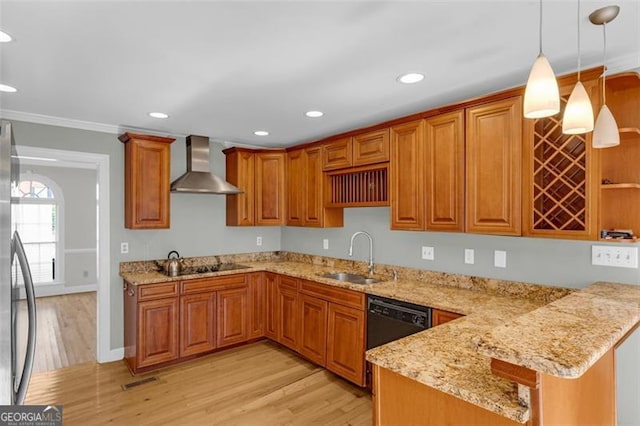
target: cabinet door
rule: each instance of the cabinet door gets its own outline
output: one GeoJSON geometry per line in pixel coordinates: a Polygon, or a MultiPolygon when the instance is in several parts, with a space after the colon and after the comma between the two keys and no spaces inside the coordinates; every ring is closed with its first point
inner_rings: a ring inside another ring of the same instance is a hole
{"type": "Polygon", "coordinates": [[[265,336],[277,342],[279,333],[278,327],[279,321],[278,285],[280,275],[268,272],[264,274],[265,280],[266,299],[265,328],[265,336]]]}
{"type": "Polygon", "coordinates": [[[322,149],[323,163],[323,170],[332,170],[350,167],[352,164],[352,147],[351,138],[347,137],[324,144],[322,149]]]}
{"type": "Polygon", "coordinates": [[[432,327],[438,326],[462,317],[463,315],[447,311],[440,310],[433,308],[432,311],[432,327]]]}
{"type": "Polygon", "coordinates": [[[391,153],[390,166],[391,170],[390,183],[391,207],[391,229],[404,230],[425,230],[424,217],[424,124],[421,120],[395,126],[391,128],[391,153]]]}
{"type": "Polygon", "coordinates": [[[249,324],[248,339],[258,338],[264,336],[265,332],[265,325],[266,291],[264,280],[264,273],[253,273],[249,275],[249,324]]]}
{"type": "Polygon", "coordinates": [[[173,298],[153,300],[138,303],[138,324],[139,328],[138,341],[138,358],[137,367],[145,367],[177,359],[179,354],[179,314],[178,297],[173,298]]]}
{"type": "Polygon", "coordinates": [[[326,368],[360,386],[365,386],[365,316],[364,311],[336,304],[330,303],[328,309],[328,330],[327,349],[326,368]]]}
{"type": "Polygon", "coordinates": [[[327,334],[327,309],[328,303],[323,300],[300,293],[300,321],[301,327],[300,338],[299,353],[311,361],[321,366],[325,366],[327,334]]]}
{"type": "Polygon", "coordinates": [[[283,275],[278,286],[279,334],[278,342],[294,350],[298,351],[299,337],[299,312],[298,299],[297,280],[283,275]]]}
{"type": "Polygon", "coordinates": [[[243,287],[221,290],[217,292],[217,347],[222,347],[243,342],[247,340],[247,318],[248,306],[247,302],[248,296],[248,291],[246,286],[243,287]]]}
{"type": "Polygon", "coordinates": [[[216,348],[215,333],[215,319],[216,295],[214,291],[208,293],[185,295],[180,298],[180,315],[181,319],[180,326],[180,356],[184,357],[210,351],[216,348]]]}
{"type": "Polygon", "coordinates": [[[426,229],[444,231],[464,231],[464,111],[458,111],[441,115],[425,120],[426,152],[426,229]]]}
{"type": "Polygon", "coordinates": [[[466,113],[466,170],[467,174],[466,205],[466,231],[472,233],[515,235],[521,235],[521,191],[522,97],[516,97],[468,109],[466,113]]]}
{"type": "Polygon", "coordinates": [[[227,195],[226,214],[226,221],[228,226],[251,226],[255,224],[255,157],[253,151],[243,150],[232,150],[226,153],[226,180],[245,192],[241,194],[227,195]]]}
{"type": "Polygon", "coordinates": [[[287,226],[303,226],[305,219],[305,213],[304,209],[305,205],[306,193],[307,172],[305,168],[306,163],[305,152],[304,148],[287,152],[287,172],[286,176],[287,184],[287,226]]]}
{"type": "Polygon", "coordinates": [[[125,143],[125,227],[131,229],[158,229],[170,227],[170,144],[174,139],[163,138],[144,135],[136,135],[125,133],[119,139],[125,143]]]}
{"type": "Polygon", "coordinates": [[[285,225],[285,152],[261,152],[255,154],[256,168],[256,225],[285,225]]]}
{"type": "MultiPolygon", "coordinates": [[[[324,177],[322,167],[322,150],[320,146],[312,148],[307,148],[305,156],[306,184],[304,185],[305,189],[303,193],[304,213],[304,225],[310,227],[320,227],[324,226],[325,213],[323,197],[324,191],[324,177]]],[[[329,212],[330,221],[333,221],[333,212],[338,212],[341,219],[342,211],[333,210],[329,212]]]]}
{"type": "Polygon", "coordinates": [[[357,135],[353,137],[353,165],[358,166],[372,164],[389,161],[389,128],[357,135]]]}

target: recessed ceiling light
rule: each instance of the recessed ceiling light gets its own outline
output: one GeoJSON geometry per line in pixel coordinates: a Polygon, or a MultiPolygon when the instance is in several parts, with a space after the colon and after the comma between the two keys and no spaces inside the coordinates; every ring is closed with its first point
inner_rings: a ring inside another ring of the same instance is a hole
{"type": "Polygon", "coordinates": [[[258,136],[268,136],[270,132],[262,130],[258,130],[253,133],[258,136]]]}
{"type": "Polygon", "coordinates": [[[12,93],[17,92],[17,89],[11,86],[0,84],[0,92],[5,92],[12,93]]]}
{"type": "Polygon", "coordinates": [[[423,80],[424,79],[424,75],[419,73],[408,73],[398,77],[396,80],[401,83],[407,84],[411,84],[419,82],[423,80]]]}
{"type": "Polygon", "coordinates": [[[149,112],[148,115],[154,118],[163,119],[165,119],[169,117],[169,115],[165,113],[159,112],[149,112]]]}
{"type": "Polygon", "coordinates": [[[2,31],[0,31],[0,42],[8,42],[12,41],[12,37],[9,34],[2,31]]]}
{"type": "Polygon", "coordinates": [[[304,114],[308,117],[313,118],[318,118],[323,116],[325,114],[321,111],[311,110],[313,111],[308,111],[304,114]]]}

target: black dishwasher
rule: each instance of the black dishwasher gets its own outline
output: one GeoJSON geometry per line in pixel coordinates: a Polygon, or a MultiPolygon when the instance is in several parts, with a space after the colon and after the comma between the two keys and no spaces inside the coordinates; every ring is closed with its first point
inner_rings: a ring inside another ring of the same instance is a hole
{"type": "Polygon", "coordinates": [[[391,299],[378,296],[368,295],[367,300],[367,350],[412,334],[425,330],[431,327],[431,308],[391,299]]]}

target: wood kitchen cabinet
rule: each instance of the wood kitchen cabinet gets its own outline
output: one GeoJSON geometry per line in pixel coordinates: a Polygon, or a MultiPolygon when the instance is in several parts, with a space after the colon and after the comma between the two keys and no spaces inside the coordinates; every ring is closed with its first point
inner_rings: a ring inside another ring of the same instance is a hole
{"type": "Polygon", "coordinates": [[[327,326],[328,302],[305,294],[300,294],[300,321],[301,333],[299,349],[299,353],[311,361],[321,366],[325,366],[327,339],[327,326]]]}
{"type": "Polygon", "coordinates": [[[185,357],[211,351],[216,348],[216,340],[215,336],[216,326],[216,292],[207,292],[205,293],[184,295],[180,299],[180,356],[185,357]]]}
{"type": "Polygon", "coordinates": [[[153,366],[174,361],[179,358],[179,307],[178,284],[173,282],[136,286],[125,282],[124,289],[124,317],[125,359],[130,370],[135,373],[153,366]]]}
{"type": "Polygon", "coordinates": [[[281,150],[251,150],[239,148],[231,148],[223,151],[226,156],[226,180],[243,190],[243,194],[227,195],[227,212],[226,217],[228,226],[266,226],[270,225],[279,226],[285,224],[285,152],[281,150]]]}
{"type": "Polygon", "coordinates": [[[219,348],[243,342],[248,340],[248,329],[247,325],[248,313],[248,289],[246,284],[235,288],[228,288],[217,292],[217,347],[219,348]]]}
{"type": "Polygon", "coordinates": [[[425,190],[424,186],[425,178],[424,155],[425,157],[424,123],[421,119],[391,127],[390,133],[391,147],[390,169],[391,229],[400,230],[425,230],[424,208],[425,204],[425,190]]]}
{"type": "Polygon", "coordinates": [[[334,372],[360,386],[365,386],[365,363],[364,359],[365,345],[365,314],[363,310],[332,303],[328,306],[328,330],[326,364],[327,369],[334,372]]]}
{"type": "Polygon", "coordinates": [[[432,327],[438,326],[454,320],[464,316],[464,315],[442,310],[437,309],[433,308],[432,311],[432,327]]]}
{"type": "Polygon", "coordinates": [[[385,128],[356,135],[352,137],[341,138],[323,144],[322,151],[322,161],[323,171],[332,170],[369,165],[379,163],[390,161],[390,152],[389,129],[385,128]]]}
{"type": "Polygon", "coordinates": [[[286,276],[281,276],[278,285],[277,297],[278,307],[278,342],[296,351],[298,350],[299,342],[299,320],[298,279],[286,276]]]}
{"type": "Polygon", "coordinates": [[[325,191],[326,179],[322,170],[322,150],[320,146],[316,146],[308,148],[292,150],[287,153],[287,224],[289,226],[322,227],[343,227],[343,208],[325,208],[323,196],[325,191]]]}
{"type": "Polygon", "coordinates": [[[472,233],[511,235],[521,235],[521,225],[522,121],[522,96],[517,96],[509,99],[497,101],[474,107],[468,108],[466,114],[466,231],[472,233]]]}
{"type": "Polygon", "coordinates": [[[265,282],[265,291],[266,301],[265,308],[266,312],[265,315],[265,336],[277,342],[279,338],[279,314],[278,291],[278,285],[280,280],[280,276],[274,273],[266,272],[264,276],[265,282]]]}
{"type": "Polygon", "coordinates": [[[257,273],[251,273],[248,278],[249,282],[249,286],[248,309],[249,313],[248,326],[248,339],[253,339],[261,337],[265,335],[266,307],[266,288],[265,284],[264,273],[261,272],[257,273]]]}
{"type": "Polygon", "coordinates": [[[464,180],[465,140],[464,111],[460,110],[449,113],[438,115],[425,120],[426,161],[425,178],[426,216],[426,230],[432,230],[454,232],[464,232],[464,180]]]}
{"type": "Polygon", "coordinates": [[[161,229],[170,227],[170,145],[176,139],[156,136],[130,133],[123,133],[118,139],[124,144],[125,152],[125,227],[129,229],[161,229]]]}

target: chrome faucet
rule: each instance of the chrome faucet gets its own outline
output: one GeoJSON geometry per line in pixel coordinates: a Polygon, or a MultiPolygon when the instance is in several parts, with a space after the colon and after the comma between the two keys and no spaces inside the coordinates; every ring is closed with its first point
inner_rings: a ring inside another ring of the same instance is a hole
{"type": "Polygon", "coordinates": [[[373,240],[371,235],[365,231],[356,231],[351,237],[350,245],[348,254],[351,258],[353,255],[353,245],[355,237],[359,235],[363,235],[367,237],[369,241],[369,256],[368,267],[369,275],[373,275],[374,271],[373,254],[373,240]]]}

